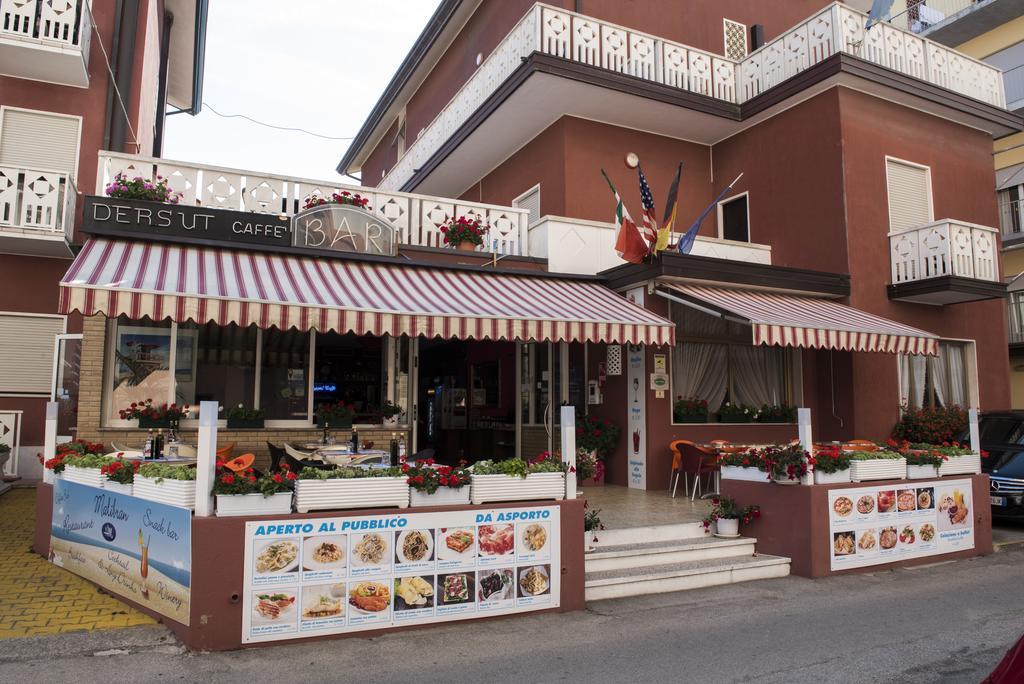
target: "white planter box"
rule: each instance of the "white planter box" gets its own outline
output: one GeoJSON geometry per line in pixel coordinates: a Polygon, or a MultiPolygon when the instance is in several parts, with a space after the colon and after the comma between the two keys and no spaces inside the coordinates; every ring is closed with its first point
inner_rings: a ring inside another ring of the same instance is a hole
{"type": "Polygon", "coordinates": [[[163,479],[158,483],[156,478],[150,478],[136,474],[133,486],[133,496],[175,506],[186,508],[191,510],[195,509],[196,489],[196,482],[192,480],[183,480],[163,479]]]}
{"type": "Polygon", "coordinates": [[[524,478],[500,474],[490,475],[472,475],[472,485],[471,500],[474,505],[489,502],[551,499],[560,500],[565,498],[565,473],[555,473],[533,473],[524,478]]]}
{"type": "Polygon", "coordinates": [[[851,478],[850,469],[846,469],[831,473],[826,473],[815,470],[814,473],[814,480],[815,484],[830,484],[851,482],[851,478]]]}
{"type": "Polygon", "coordinates": [[[216,507],[218,516],[240,516],[280,514],[286,514],[291,513],[292,501],[292,492],[280,492],[267,497],[260,493],[255,493],[235,495],[216,495],[216,507]]]}
{"type": "Polygon", "coordinates": [[[897,479],[905,479],[907,474],[906,458],[893,459],[853,460],[850,467],[851,481],[856,482],[874,480],[897,479]]]}
{"type": "Polygon", "coordinates": [[[933,465],[907,465],[907,479],[922,479],[935,478],[939,476],[938,469],[933,465]]]}
{"type": "Polygon", "coordinates": [[[44,468],[43,475],[43,479],[44,483],[54,485],[62,478],[62,473],[58,472],[56,473],[49,469],[44,468]]]}
{"type": "Polygon", "coordinates": [[[715,535],[717,536],[730,538],[739,536],[739,518],[720,518],[714,522],[716,528],[715,535]]]}
{"type": "Polygon", "coordinates": [[[397,477],[379,477],[319,480],[297,480],[295,488],[295,506],[297,511],[303,513],[313,510],[320,510],[389,507],[408,508],[410,499],[409,488],[406,475],[397,477]]]}
{"type": "Polygon", "coordinates": [[[966,455],[952,457],[943,463],[939,468],[939,476],[971,474],[979,474],[981,471],[981,461],[980,454],[970,454],[966,455]]]}
{"type": "Polygon", "coordinates": [[[770,481],[766,472],[754,467],[729,466],[723,465],[720,469],[722,479],[749,481],[766,482],[770,481]]]}
{"type": "Polygon", "coordinates": [[[65,480],[68,481],[99,488],[103,487],[106,481],[106,476],[101,473],[99,468],[83,468],[69,465],[65,467],[63,475],[65,480]]]}
{"type": "Polygon", "coordinates": [[[471,487],[467,484],[459,488],[439,487],[434,494],[429,494],[410,488],[410,495],[411,499],[410,504],[413,507],[431,506],[454,505],[468,505],[470,502],[470,495],[471,487]]]}
{"type": "Polygon", "coordinates": [[[114,482],[107,480],[104,485],[104,488],[113,493],[117,493],[130,496],[133,495],[133,486],[131,483],[125,484],[114,482]]]}

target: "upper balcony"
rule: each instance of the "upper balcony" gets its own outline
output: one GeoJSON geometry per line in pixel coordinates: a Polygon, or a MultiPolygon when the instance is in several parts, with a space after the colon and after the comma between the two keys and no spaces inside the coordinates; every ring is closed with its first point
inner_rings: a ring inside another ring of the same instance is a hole
{"type": "Polygon", "coordinates": [[[999,278],[998,231],[993,228],[950,219],[944,219],[924,225],[889,233],[892,283],[889,287],[889,298],[895,300],[938,305],[958,303],[1005,296],[1006,286],[999,278]]]}
{"type": "Polygon", "coordinates": [[[1000,226],[1002,237],[1002,245],[1004,249],[1024,244],[1024,210],[1024,200],[1014,199],[1007,193],[1001,192],[999,205],[1000,217],[1000,226]]]}
{"type": "Polygon", "coordinates": [[[0,167],[0,253],[53,257],[73,257],[69,246],[72,236],[77,196],[76,185],[67,173],[34,169],[0,167]]]}
{"type": "Polygon", "coordinates": [[[20,78],[85,88],[89,86],[88,66],[91,31],[88,4],[89,0],[0,0],[0,74],[20,78]]]}
{"type": "MultiPolygon", "coordinates": [[[[452,153],[450,140],[464,127],[477,124],[475,114],[491,99],[501,94],[503,84],[534,53],[620,75],[606,86],[605,96],[592,106],[610,108],[611,90],[628,91],[637,89],[620,78],[621,74],[651,86],[654,99],[666,102],[684,95],[690,106],[719,119],[689,124],[683,138],[705,135],[712,142],[730,134],[744,114],[741,105],[751,103],[780,84],[838,54],[847,54],[933,86],[937,86],[996,108],[1006,106],[1000,70],[890,24],[880,24],[865,33],[867,15],[844,4],[833,3],[799,25],[738,61],[541,3],[532,7],[409,147],[381,181],[380,188],[393,190],[405,187],[422,169],[436,163],[439,155],[452,153]]],[[[550,84],[539,88],[540,106],[521,106],[509,127],[521,126],[530,117],[545,119],[584,105],[555,101],[560,97],[581,99],[567,88],[553,88],[550,84]]],[[[603,120],[609,112],[572,110],[571,114],[603,120]]],[[[663,124],[674,115],[651,107],[650,114],[663,124]]],[[[651,131],[656,122],[637,122],[638,126],[651,131]]],[[[557,64],[546,71],[559,75],[557,64]]],[[[636,107],[619,107],[619,113],[636,107]]],[[[466,181],[461,177],[450,184],[466,181]]]]}

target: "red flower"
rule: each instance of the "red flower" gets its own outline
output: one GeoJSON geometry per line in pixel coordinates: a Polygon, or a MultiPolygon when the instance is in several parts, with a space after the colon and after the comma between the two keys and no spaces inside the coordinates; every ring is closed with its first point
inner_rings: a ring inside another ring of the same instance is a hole
{"type": "Polygon", "coordinates": [[[409,470],[409,466],[406,462],[401,465],[401,471],[406,474],[409,470]]]}
{"type": "Polygon", "coordinates": [[[282,475],[279,473],[275,473],[273,476],[273,481],[278,484],[283,483],[284,479],[282,475]]]}
{"type": "Polygon", "coordinates": [[[289,470],[286,474],[286,479],[290,480],[294,480],[298,477],[297,476],[294,472],[290,471],[289,470]]]}
{"type": "Polygon", "coordinates": [[[442,475],[439,479],[440,484],[443,486],[448,486],[449,482],[448,478],[442,475]]]}
{"type": "Polygon", "coordinates": [[[424,482],[424,478],[422,475],[418,475],[414,477],[417,484],[423,484],[424,482]]]}
{"type": "Polygon", "coordinates": [[[225,484],[233,484],[234,482],[234,477],[232,474],[228,473],[229,474],[225,474],[222,478],[222,482],[225,484]]]}

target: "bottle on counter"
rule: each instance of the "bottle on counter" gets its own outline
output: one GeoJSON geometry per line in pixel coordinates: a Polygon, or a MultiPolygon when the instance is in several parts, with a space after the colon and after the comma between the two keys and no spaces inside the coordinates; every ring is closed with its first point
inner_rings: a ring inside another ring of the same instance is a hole
{"type": "Polygon", "coordinates": [[[403,464],[407,462],[407,457],[405,441],[405,437],[404,433],[399,435],[398,452],[398,456],[399,464],[403,464]]]}
{"type": "Polygon", "coordinates": [[[389,465],[393,467],[399,464],[399,447],[396,433],[392,433],[390,441],[390,450],[389,465]]]}
{"type": "Polygon", "coordinates": [[[153,429],[149,429],[143,449],[143,459],[148,460],[153,458],[154,436],[153,429]]]}
{"type": "Polygon", "coordinates": [[[359,443],[358,430],[353,426],[351,435],[352,451],[354,453],[359,453],[359,443]]]}
{"type": "Polygon", "coordinates": [[[157,432],[154,451],[154,458],[159,459],[163,458],[163,452],[164,442],[163,429],[159,429],[157,432]]]}

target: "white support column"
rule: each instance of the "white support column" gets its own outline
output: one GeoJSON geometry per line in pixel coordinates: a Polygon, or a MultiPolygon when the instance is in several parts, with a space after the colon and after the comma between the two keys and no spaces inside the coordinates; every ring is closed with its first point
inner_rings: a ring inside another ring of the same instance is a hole
{"type": "MultiPolygon", "coordinates": [[[[46,405],[44,431],[44,446],[43,450],[44,462],[49,460],[55,457],[57,434],[57,424],[59,408],[58,402],[54,401],[48,401],[46,405]]],[[[52,479],[53,471],[44,469],[44,481],[54,484],[52,479]]]]}
{"type": "MultiPolygon", "coordinates": [[[[809,408],[798,408],[798,437],[803,448],[810,454],[813,450],[813,442],[811,420],[811,412],[809,408]]],[[[813,484],[813,466],[809,464],[807,473],[802,479],[801,485],[809,485],[813,484]]]]}
{"type": "Polygon", "coordinates": [[[197,452],[196,495],[196,516],[208,517],[213,515],[214,509],[214,501],[211,492],[215,477],[216,461],[217,437],[218,401],[201,401],[200,408],[197,452]]]}
{"type": "Polygon", "coordinates": [[[561,452],[563,462],[568,464],[569,470],[566,475],[566,499],[576,499],[576,443],[575,436],[576,432],[575,407],[571,406],[560,406],[561,428],[561,452]]]}
{"type": "Polygon", "coordinates": [[[972,451],[977,454],[981,454],[981,449],[979,423],[979,414],[978,409],[973,408],[968,410],[969,422],[969,430],[971,446],[972,451]]]}

